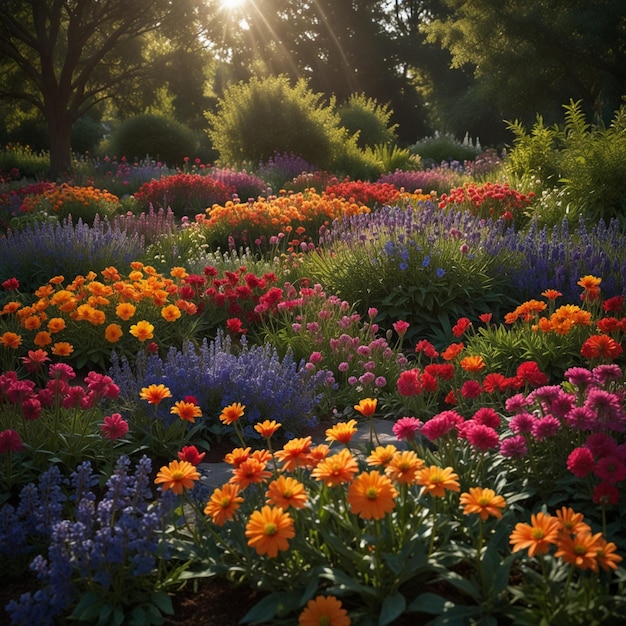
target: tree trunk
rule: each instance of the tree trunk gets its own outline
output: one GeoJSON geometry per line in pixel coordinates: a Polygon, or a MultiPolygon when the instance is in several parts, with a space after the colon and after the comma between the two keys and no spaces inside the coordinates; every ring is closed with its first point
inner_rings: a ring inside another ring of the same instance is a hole
{"type": "Polygon", "coordinates": [[[58,110],[46,116],[48,126],[50,143],[50,175],[53,180],[66,176],[72,171],[71,144],[71,138],[72,122],[71,115],[66,111],[58,110]]]}

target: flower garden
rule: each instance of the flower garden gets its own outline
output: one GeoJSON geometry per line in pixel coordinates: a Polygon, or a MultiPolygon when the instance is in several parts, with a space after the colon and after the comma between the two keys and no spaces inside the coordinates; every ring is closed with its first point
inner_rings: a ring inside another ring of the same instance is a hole
{"type": "Polygon", "coordinates": [[[286,179],[275,193],[266,183],[269,166],[288,171],[289,155],[277,156],[258,174],[189,162],[179,171],[151,161],[131,164],[123,160],[81,166],[74,179],[59,184],[24,181],[18,171],[3,172],[0,193],[0,545],[3,585],[26,580],[30,588],[2,608],[10,624],[164,624],[173,613],[172,595],[201,579],[226,580],[264,593],[241,623],[382,626],[407,618],[421,624],[613,624],[626,617],[626,497],[626,359],[626,233],[619,215],[590,220],[581,209],[554,217],[553,192],[530,189],[508,175],[504,159],[485,172],[469,163],[390,173],[373,182],[344,180],[313,170],[286,179]],[[215,490],[203,482],[206,454],[227,443],[231,478],[215,490]],[[377,419],[391,420],[396,443],[381,445],[375,428],[377,419]],[[358,429],[368,432],[368,445],[353,442],[358,429]],[[324,443],[312,438],[322,425],[324,443]]]}

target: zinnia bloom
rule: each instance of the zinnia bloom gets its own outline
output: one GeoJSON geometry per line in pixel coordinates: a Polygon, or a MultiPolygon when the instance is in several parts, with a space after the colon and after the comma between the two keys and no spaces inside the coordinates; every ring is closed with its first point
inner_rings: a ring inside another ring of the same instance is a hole
{"type": "Polygon", "coordinates": [[[100,425],[102,436],[111,440],[115,440],[125,436],[129,429],[128,421],[127,423],[119,413],[113,413],[112,415],[104,417],[103,424],[100,425]]]}
{"type": "Polygon", "coordinates": [[[311,473],[312,477],[323,482],[330,487],[351,481],[358,470],[358,463],[349,450],[344,448],[336,454],[327,457],[318,463],[311,473]]]}
{"type": "Polygon", "coordinates": [[[219,417],[220,421],[227,425],[230,425],[236,422],[244,415],[245,405],[235,402],[223,408],[223,409],[219,417]]]}
{"type": "Polygon", "coordinates": [[[393,433],[399,441],[404,440],[413,441],[416,434],[422,426],[422,422],[418,419],[414,417],[403,417],[397,420],[392,428],[393,433]]]}
{"type": "Polygon", "coordinates": [[[584,357],[589,359],[598,358],[613,359],[622,354],[623,350],[619,343],[616,342],[613,338],[603,334],[598,335],[592,335],[586,340],[581,348],[581,353],[584,357]]]}
{"type": "Polygon", "coordinates": [[[558,539],[560,527],[559,519],[543,512],[531,515],[531,524],[523,523],[517,523],[514,530],[511,534],[509,540],[513,547],[513,553],[523,549],[528,549],[529,556],[533,557],[537,554],[543,554],[547,553],[551,545],[556,544],[558,539]]]}
{"type": "Polygon", "coordinates": [[[437,497],[441,497],[445,496],[446,490],[458,492],[461,489],[458,481],[458,476],[451,467],[441,468],[432,464],[430,467],[424,468],[418,471],[416,475],[416,482],[424,487],[425,492],[437,497]]]}
{"type": "Polygon", "coordinates": [[[483,359],[480,355],[471,355],[466,357],[465,357],[460,361],[460,365],[463,370],[472,373],[476,373],[482,371],[486,365],[483,359]]]}
{"type": "Polygon", "coordinates": [[[489,516],[493,516],[499,519],[503,516],[501,511],[506,505],[504,498],[500,495],[496,495],[494,490],[487,488],[476,487],[470,488],[468,492],[461,494],[460,499],[460,505],[464,507],[463,513],[467,515],[477,513],[483,521],[488,519],[489,516]]]}
{"type": "Polygon", "coordinates": [[[150,384],[148,387],[144,387],[140,392],[140,398],[151,404],[158,405],[163,399],[172,397],[170,390],[163,384],[150,384]]]}
{"type": "Polygon", "coordinates": [[[399,451],[395,453],[386,466],[385,473],[390,479],[399,483],[412,484],[416,481],[416,472],[424,467],[424,463],[417,455],[414,451],[399,451]]]}
{"type": "Polygon", "coordinates": [[[294,508],[302,508],[306,506],[307,496],[304,485],[294,478],[282,475],[269,484],[266,494],[269,505],[280,507],[284,510],[288,509],[290,506],[294,508]]]}
{"type": "Polygon", "coordinates": [[[189,489],[193,488],[195,481],[200,480],[200,475],[195,467],[190,463],[186,461],[175,460],[170,462],[168,466],[162,466],[155,479],[155,484],[161,484],[164,491],[171,489],[175,494],[180,495],[185,488],[189,489]]]}
{"type": "Polygon", "coordinates": [[[360,413],[366,417],[371,417],[375,414],[377,406],[377,399],[367,398],[361,400],[358,404],[354,406],[354,410],[360,413]]]}
{"type": "Polygon", "coordinates": [[[309,454],[311,450],[312,439],[310,435],[304,438],[295,438],[285,443],[282,449],[275,453],[276,458],[283,463],[283,469],[286,471],[292,471],[296,468],[306,466],[309,461],[309,454]]]}
{"type": "Polygon", "coordinates": [[[195,424],[195,418],[202,416],[201,408],[194,403],[185,401],[177,401],[171,409],[170,413],[179,416],[181,420],[188,421],[195,424]]]}
{"type": "Polygon", "coordinates": [[[376,470],[365,472],[356,477],[348,488],[347,499],[351,512],[358,515],[364,519],[381,519],[395,507],[395,499],[398,494],[390,479],[376,470]]]}
{"type": "Polygon", "coordinates": [[[146,320],[143,320],[131,326],[129,332],[140,341],[143,342],[154,338],[154,326],[146,320]]]}
{"type": "Polygon", "coordinates": [[[423,390],[423,386],[420,380],[420,369],[414,367],[413,369],[402,371],[397,381],[397,386],[398,392],[401,396],[410,397],[420,394],[423,390]]]}
{"type": "Polygon", "coordinates": [[[253,511],[246,526],[245,534],[248,539],[248,546],[255,548],[259,555],[267,554],[271,558],[276,557],[279,551],[284,551],[288,549],[288,540],[295,536],[293,520],[289,514],[284,512],[282,508],[278,507],[265,506],[259,511],[253,511]]]}
{"type": "Polygon", "coordinates": [[[325,431],[326,435],[326,441],[336,441],[347,445],[351,440],[353,435],[357,432],[356,424],[358,423],[353,419],[346,422],[340,422],[325,431]]]}
{"type": "Polygon", "coordinates": [[[298,626],[350,626],[351,622],[346,610],[342,606],[341,602],[334,596],[317,596],[316,598],[309,600],[305,608],[299,616],[298,626]]]}
{"type": "Polygon", "coordinates": [[[205,514],[211,517],[214,524],[221,527],[228,521],[233,518],[240,505],[244,500],[240,495],[240,487],[236,484],[225,484],[220,488],[216,488],[213,492],[204,510],[205,514]]]}
{"type": "Polygon", "coordinates": [[[274,420],[266,420],[262,422],[254,425],[254,430],[258,432],[262,436],[268,439],[271,438],[282,425],[274,420]]]}

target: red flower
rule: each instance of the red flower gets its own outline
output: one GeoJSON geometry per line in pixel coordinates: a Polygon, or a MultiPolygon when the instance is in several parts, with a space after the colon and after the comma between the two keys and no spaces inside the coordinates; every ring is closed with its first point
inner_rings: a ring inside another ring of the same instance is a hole
{"type": "Polygon", "coordinates": [[[19,286],[19,281],[17,278],[13,277],[2,282],[2,286],[6,291],[18,290],[20,285],[19,286]]]}
{"type": "Polygon", "coordinates": [[[482,387],[478,381],[470,380],[464,382],[461,389],[461,393],[464,398],[468,399],[472,399],[478,397],[483,391],[482,387]]]}
{"type": "Polygon", "coordinates": [[[429,358],[436,358],[439,354],[432,343],[425,339],[419,341],[416,345],[415,352],[422,352],[429,358]]]}
{"type": "Polygon", "coordinates": [[[12,452],[19,452],[24,450],[24,446],[18,432],[12,429],[8,429],[0,432],[0,454],[4,454],[12,452]]]}
{"type": "Polygon", "coordinates": [[[184,446],[181,451],[178,452],[178,458],[182,461],[186,461],[190,463],[195,466],[198,466],[202,461],[205,456],[205,452],[200,453],[196,447],[192,445],[188,446],[184,446]]]}
{"type": "Polygon", "coordinates": [[[581,354],[587,359],[598,358],[613,359],[622,354],[623,350],[621,346],[615,340],[608,336],[603,334],[591,336],[585,341],[581,349],[581,354]]]}
{"type": "Polygon", "coordinates": [[[620,495],[618,488],[611,484],[606,482],[601,482],[596,486],[592,495],[592,500],[593,502],[602,506],[618,504],[620,495]]]}
{"type": "Polygon", "coordinates": [[[119,413],[113,413],[112,415],[104,417],[104,422],[100,426],[102,436],[111,440],[115,440],[125,436],[129,429],[129,426],[119,413]]]}
{"type": "Polygon", "coordinates": [[[609,312],[613,312],[620,311],[623,309],[625,298],[624,296],[614,296],[616,297],[609,298],[604,301],[602,305],[604,311],[609,312]]]}
{"type": "Polygon", "coordinates": [[[452,331],[455,337],[460,338],[466,331],[471,325],[470,320],[466,317],[462,317],[458,319],[456,324],[452,327],[452,331]]]}
{"type": "Polygon", "coordinates": [[[247,329],[243,328],[242,321],[238,318],[231,318],[226,321],[227,332],[231,334],[245,334],[247,331],[247,329]]]}
{"type": "Polygon", "coordinates": [[[540,371],[539,367],[535,361],[529,361],[521,364],[517,369],[516,376],[524,383],[526,383],[533,387],[538,387],[547,384],[548,380],[548,376],[544,373],[540,371]]]}
{"type": "Polygon", "coordinates": [[[578,478],[582,478],[588,475],[595,468],[595,461],[592,453],[588,448],[580,447],[573,450],[569,455],[567,461],[567,469],[578,478]]]}
{"type": "Polygon", "coordinates": [[[423,390],[420,380],[420,370],[417,368],[414,369],[403,371],[398,378],[397,385],[398,391],[400,395],[409,397],[420,394],[423,390]]]}

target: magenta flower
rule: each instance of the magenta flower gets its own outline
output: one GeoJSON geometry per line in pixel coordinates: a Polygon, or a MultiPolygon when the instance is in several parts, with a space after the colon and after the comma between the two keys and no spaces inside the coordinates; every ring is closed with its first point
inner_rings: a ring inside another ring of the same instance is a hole
{"type": "Polygon", "coordinates": [[[393,323],[393,327],[397,334],[401,337],[403,337],[406,333],[410,325],[407,321],[400,320],[393,323]]]}
{"type": "Polygon", "coordinates": [[[12,429],[8,429],[0,432],[0,454],[4,454],[14,452],[19,452],[24,450],[24,446],[18,432],[12,429]]]}
{"type": "Polygon", "coordinates": [[[418,419],[414,417],[403,417],[396,421],[396,422],[392,428],[394,434],[398,440],[404,440],[413,441],[416,434],[422,426],[422,422],[418,419]]]}
{"type": "Polygon", "coordinates": [[[593,377],[592,372],[585,368],[581,367],[572,367],[564,372],[564,377],[572,384],[578,387],[585,387],[593,382],[593,377]]]}
{"type": "Polygon", "coordinates": [[[104,422],[100,426],[101,432],[103,437],[111,440],[115,440],[125,436],[129,429],[128,421],[127,423],[119,413],[113,413],[112,415],[104,417],[104,422]]]}
{"type": "Polygon", "coordinates": [[[618,457],[610,455],[612,456],[606,456],[598,460],[595,467],[594,472],[601,480],[610,484],[614,484],[623,481],[626,477],[626,466],[618,457]]]}
{"type": "Polygon", "coordinates": [[[500,425],[500,417],[494,409],[490,407],[482,407],[476,411],[472,418],[472,420],[478,423],[483,424],[490,427],[494,429],[498,428],[500,425]]]}
{"type": "Polygon", "coordinates": [[[516,435],[503,440],[500,445],[500,454],[505,457],[510,458],[523,458],[528,452],[527,445],[523,435],[516,435]]]}
{"type": "Polygon", "coordinates": [[[533,415],[527,412],[522,412],[512,417],[509,423],[509,427],[515,434],[530,433],[532,429],[532,426],[536,419],[533,415]]]}
{"type": "Polygon", "coordinates": [[[620,495],[618,488],[614,485],[606,482],[601,482],[596,486],[592,495],[592,500],[593,502],[602,506],[618,504],[620,495]]]}
{"type": "Polygon", "coordinates": [[[547,415],[542,418],[534,421],[531,428],[531,434],[536,440],[541,441],[555,436],[561,427],[560,421],[552,415],[547,415]]]}
{"type": "Polygon", "coordinates": [[[585,447],[580,447],[573,450],[569,455],[567,461],[567,468],[575,477],[582,478],[586,476],[595,469],[595,463],[592,451],[585,447]]]}
{"type": "Polygon", "coordinates": [[[463,431],[464,436],[472,447],[483,452],[499,446],[499,435],[493,428],[477,422],[470,421],[465,423],[466,426],[463,431]]]}

